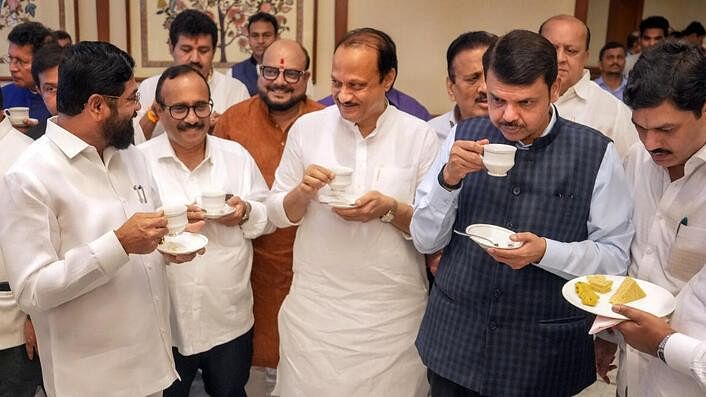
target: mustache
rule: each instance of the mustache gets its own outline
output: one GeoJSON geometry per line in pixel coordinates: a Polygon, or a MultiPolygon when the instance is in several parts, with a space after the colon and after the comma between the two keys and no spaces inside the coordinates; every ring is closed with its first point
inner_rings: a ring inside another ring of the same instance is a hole
{"type": "Polygon", "coordinates": [[[478,103],[487,103],[487,95],[484,93],[479,93],[479,95],[475,98],[475,102],[478,103]]]}
{"type": "Polygon", "coordinates": [[[205,127],[205,123],[202,121],[198,121],[194,123],[180,122],[177,126],[177,130],[181,132],[188,131],[186,130],[193,129],[202,129],[205,127]]]}
{"type": "Polygon", "coordinates": [[[524,128],[526,126],[522,123],[518,122],[507,122],[501,121],[498,123],[498,127],[520,128],[524,128]]]}
{"type": "Polygon", "coordinates": [[[289,86],[290,85],[276,84],[272,84],[267,87],[268,92],[269,91],[273,91],[277,90],[282,91],[288,93],[290,93],[294,91],[293,87],[289,86]]]}
{"type": "Polygon", "coordinates": [[[672,152],[666,149],[660,148],[656,148],[658,149],[649,150],[649,153],[654,154],[672,154],[672,152]]]}

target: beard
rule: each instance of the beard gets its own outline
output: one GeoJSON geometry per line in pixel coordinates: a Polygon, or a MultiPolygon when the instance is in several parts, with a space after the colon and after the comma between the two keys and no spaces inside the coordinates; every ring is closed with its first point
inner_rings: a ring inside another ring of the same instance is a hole
{"type": "Polygon", "coordinates": [[[297,96],[292,96],[288,101],[282,102],[274,102],[269,98],[267,94],[269,89],[273,90],[277,89],[284,90],[287,92],[293,92],[292,88],[288,86],[279,86],[273,84],[266,88],[262,89],[257,89],[260,97],[270,110],[279,111],[283,111],[288,110],[304,100],[307,94],[303,93],[297,96]]]}
{"type": "Polygon", "coordinates": [[[111,109],[111,115],[103,124],[102,128],[104,137],[108,146],[112,146],[118,149],[125,149],[134,143],[134,129],[132,119],[136,116],[135,112],[131,118],[120,119],[117,111],[111,109]]]}

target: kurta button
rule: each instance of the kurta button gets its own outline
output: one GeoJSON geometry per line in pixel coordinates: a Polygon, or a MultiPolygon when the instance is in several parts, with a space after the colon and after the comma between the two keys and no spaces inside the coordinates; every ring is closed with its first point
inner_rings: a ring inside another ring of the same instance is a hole
{"type": "Polygon", "coordinates": [[[506,225],[508,228],[513,228],[514,226],[512,222],[507,222],[506,225]]]}
{"type": "Polygon", "coordinates": [[[498,298],[502,295],[502,290],[498,288],[497,287],[494,291],[494,292],[493,296],[497,299],[498,298]]]}
{"type": "Polygon", "coordinates": [[[514,186],[516,187],[513,187],[512,191],[513,195],[518,196],[520,194],[521,190],[519,186],[514,186]]]}
{"type": "Polygon", "coordinates": [[[489,329],[493,331],[497,329],[497,324],[493,321],[491,321],[488,326],[489,329]]]}

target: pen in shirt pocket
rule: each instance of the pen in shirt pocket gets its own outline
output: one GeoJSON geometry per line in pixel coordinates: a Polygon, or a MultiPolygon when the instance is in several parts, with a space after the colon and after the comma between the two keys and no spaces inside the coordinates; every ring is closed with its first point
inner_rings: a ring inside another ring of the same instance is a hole
{"type": "Polygon", "coordinates": [[[142,186],[143,185],[133,185],[133,188],[136,192],[140,203],[145,204],[147,203],[147,200],[146,195],[142,186]]]}
{"type": "Polygon", "coordinates": [[[679,233],[679,231],[682,225],[684,226],[688,226],[688,218],[684,216],[678,225],[676,232],[676,235],[680,234],[679,233]]]}

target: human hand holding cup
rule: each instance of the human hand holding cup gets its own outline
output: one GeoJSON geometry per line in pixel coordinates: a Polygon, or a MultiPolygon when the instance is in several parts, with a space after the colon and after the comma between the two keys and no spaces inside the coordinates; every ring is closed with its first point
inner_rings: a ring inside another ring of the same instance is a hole
{"type": "Polygon", "coordinates": [[[25,126],[26,122],[29,118],[29,107],[12,107],[3,110],[3,113],[9,118],[10,122],[13,126],[25,126]]]}
{"type": "Polygon", "coordinates": [[[507,176],[507,172],[514,166],[515,162],[514,158],[517,148],[514,146],[503,144],[488,144],[483,146],[483,153],[481,156],[483,164],[490,176],[501,177],[507,176]]]}
{"type": "Polygon", "coordinates": [[[188,222],[187,215],[187,206],[178,204],[179,205],[169,205],[162,208],[164,214],[167,220],[168,235],[173,236],[177,235],[183,232],[186,227],[188,222]]]}

